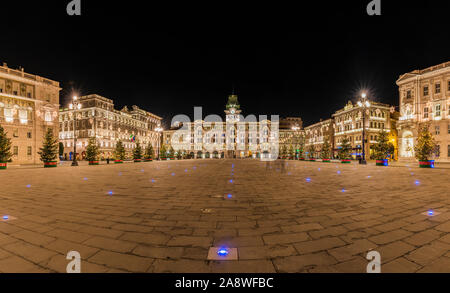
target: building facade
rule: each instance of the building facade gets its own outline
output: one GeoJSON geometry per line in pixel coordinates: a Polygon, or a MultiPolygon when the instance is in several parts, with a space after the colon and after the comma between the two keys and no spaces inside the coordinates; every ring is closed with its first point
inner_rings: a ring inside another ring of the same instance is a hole
{"type": "Polygon", "coordinates": [[[265,155],[269,156],[270,152],[278,153],[278,138],[279,121],[272,121],[265,119],[261,121],[257,121],[255,116],[251,115],[243,118],[238,100],[237,95],[230,95],[227,102],[225,112],[226,120],[209,122],[199,119],[192,122],[183,123],[178,130],[174,130],[164,131],[164,144],[170,143],[167,148],[171,146],[177,151],[187,154],[194,158],[242,158],[251,157],[256,158],[265,155]]]}
{"type": "Polygon", "coordinates": [[[114,158],[114,152],[117,142],[121,140],[125,148],[127,156],[131,157],[133,150],[138,142],[144,149],[151,143],[156,153],[159,149],[160,145],[160,133],[156,131],[157,127],[161,125],[162,118],[156,115],[141,109],[134,105],[129,110],[126,106],[120,110],[114,109],[114,104],[112,100],[95,94],[85,96],[78,98],[82,109],[73,109],[65,108],[59,110],[59,138],[64,146],[64,153],[63,158],[67,160],[72,160],[74,149],[74,125],[77,139],[77,159],[83,159],[86,155],[85,151],[90,137],[96,137],[100,148],[100,159],[114,158]],[[76,114],[76,124],[73,122],[76,114]]]}
{"type": "Polygon", "coordinates": [[[429,129],[434,136],[438,147],[435,158],[436,162],[450,162],[450,61],[421,70],[415,70],[400,76],[396,83],[398,85],[399,93],[400,116],[398,124],[399,142],[399,156],[400,160],[415,160],[414,148],[416,143],[419,126],[425,123],[429,124],[429,129]]]}
{"type": "Polygon", "coordinates": [[[42,146],[44,135],[49,127],[53,130],[55,137],[58,137],[58,125],[57,120],[59,104],[59,93],[61,89],[58,82],[35,75],[24,72],[23,67],[18,70],[9,68],[5,62],[0,68],[0,124],[5,130],[12,143],[12,150],[13,155],[11,164],[40,164],[40,157],[37,153],[42,146]]]}
{"type": "Polygon", "coordinates": [[[328,141],[332,151],[334,148],[334,119],[328,119],[326,120],[322,120],[305,128],[305,147],[308,157],[319,158],[324,142],[328,141]],[[312,156],[309,154],[309,150],[312,146],[314,150],[314,154],[312,156]]]}
{"type": "Polygon", "coordinates": [[[377,135],[383,130],[389,133],[389,141],[396,146],[397,140],[396,121],[395,108],[383,103],[374,102],[370,101],[370,107],[365,108],[349,101],[344,108],[337,111],[332,115],[334,122],[334,152],[336,156],[344,137],[348,137],[352,148],[352,156],[355,158],[362,155],[363,123],[363,112],[365,109],[365,149],[366,159],[369,159],[372,152],[372,145],[377,143],[377,135]]]}
{"type": "Polygon", "coordinates": [[[280,119],[279,130],[279,143],[280,153],[284,150],[288,152],[291,150],[296,153],[297,157],[300,151],[300,150],[305,144],[305,135],[303,127],[303,120],[299,117],[288,117],[280,119]]]}

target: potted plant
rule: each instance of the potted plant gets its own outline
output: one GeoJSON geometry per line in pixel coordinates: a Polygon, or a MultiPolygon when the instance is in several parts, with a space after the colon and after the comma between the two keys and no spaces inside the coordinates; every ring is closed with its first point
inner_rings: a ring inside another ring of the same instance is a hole
{"type": "Polygon", "coordinates": [[[436,152],[436,147],[437,145],[432,134],[429,130],[429,124],[424,124],[419,127],[418,136],[417,142],[414,148],[415,152],[415,156],[419,161],[419,168],[434,168],[434,160],[429,160],[436,152]]]}
{"type": "Polygon", "coordinates": [[[341,143],[341,147],[338,152],[338,155],[341,161],[341,163],[351,163],[350,155],[351,151],[351,146],[349,138],[346,136],[345,135],[342,139],[341,143]]]}
{"type": "Polygon", "coordinates": [[[134,162],[141,162],[142,160],[142,149],[139,142],[137,142],[136,145],[136,147],[133,152],[133,158],[134,162]]]}
{"type": "Polygon", "coordinates": [[[125,149],[121,140],[120,140],[116,143],[116,147],[114,152],[114,156],[115,158],[114,163],[117,164],[123,163],[123,161],[125,158],[125,149]]]}
{"type": "Polygon", "coordinates": [[[149,162],[147,161],[152,161],[153,159],[154,154],[154,150],[152,145],[153,144],[149,143],[145,151],[144,156],[144,161],[149,162]]]}
{"type": "Polygon", "coordinates": [[[330,162],[331,152],[331,147],[329,142],[328,139],[325,139],[321,150],[321,154],[322,162],[330,162]]]}
{"type": "Polygon", "coordinates": [[[160,156],[161,160],[166,160],[167,158],[167,153],[166,146],[164,145],[162,145],[160,149],[160,156]]]}
{"type": "Polygon", "coordinates": [[[7,167],[7,162],[11,160],[12,154],[10,150],[11,148],[11,139],[7,137],[6,133],[3,128],[3,127],[0,126],[0,169],[6,169],[7,167]]]}
{"type": "Polygon", "coordinates": [[[53,134],[53,130],[50,128],[48,128],[44,138],[43,146],[38,153],[40,156],[40,160],[45,163],[44,164],[44,168],[48,168],[57,167],[57,161],[56,159],[58,155],[58,142],[55,138],[53,134]]]}
{"type": "Polygon", "coordinates": [[[373,145],[373,152],[371,156],[371,158],[376,160],[376,166],[388,166],[388,160],[386,159],[389,154],[391,154],[393,147],[392,143],[390,143],[388,138],[388,134],[384,129],[378,134],[377,139],[377,143],[373,145]]]}
{"type": "Polygon", "coordinates": [[[311,145],[308,147],[309,161],[313,161],[314,163],[315,159],[314,156],[315,154],[315,150],[314,145],[311,145]]]}
{"type": "Polygon", "coordinates": [[[99,148],[95,137],[91,137],[88,141],[88,145],[86,148],[86,160],[88,160],[90,166],[91,165],[99,165],[99,159],[98,161],[99,152],[99,148]]]}

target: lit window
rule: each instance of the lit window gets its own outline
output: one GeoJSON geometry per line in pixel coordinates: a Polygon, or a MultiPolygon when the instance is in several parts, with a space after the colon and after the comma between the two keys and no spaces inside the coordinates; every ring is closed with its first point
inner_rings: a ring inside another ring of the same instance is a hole
{"type": "Polygon", "coordinates": [[[436,109],[435,114],[435,116],[439,117],[440,115],[441,117],[441,106],[439,103],[437,106],[436,104],[435,111],[436,109]]]}
{"type": "Polygon", "coordinates": [[[424,113],[423,117],[426,118],[428,118],[428,107],[425,107],[424,109],[424,113]]]}
{"type": "Polygon", "coordinates": [[[435,126],[435,134],[438,135],[440,134],[440,127],[439,126],[435,126]]]}
{"type": "Polygon", "coordinates": [[[28,122],[28,114],[26,110],[21,110],[23,109],[19,110],[19,115],[20,123],[25,124],[28,122]]]}
{"type": "Polygon", "coordinates": [[[435,93],[438,94],[439,94],[441,90],[440,83],[436,83],[435,86],[435,93]]]}
{"type": "Polygon", "coordinates": [[[13,155],[17,156],[18,154],[18,146],[14,146],[13,149],[13,155]]]}
{"type": "Polygon", "coordinates": [[[428,96],[429,92],[429,90],[428,86],[424,86],[423,89],[423,94],[424,96],[428,96]]]}
{"type": "Polygon", "coordinates": [[[13,122],[13,113],[12,109],[6,108],[4,110],[5,121],[8,122],[13,122]]]}

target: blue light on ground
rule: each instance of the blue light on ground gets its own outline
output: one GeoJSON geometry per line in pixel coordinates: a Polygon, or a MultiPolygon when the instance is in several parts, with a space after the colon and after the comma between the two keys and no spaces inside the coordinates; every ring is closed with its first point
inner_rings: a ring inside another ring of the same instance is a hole
{"type": "Polygon", "coordinates": [[[233,183],[233,180],[231,179],[228,181],[231,183],[233,183]]]}
{"type": "Polygon", "coordinates": [[[25,186],[28,188],[30,188],[32,186],[29,184],[25,186]]]}
{"type": "Polygon", "coordinates": [[[343,189],[342,188],[342,192],[345,192],[347,190],[343,189]]]}
{"type": "Polygon", "coordinates": [[[141,172],[144,172],[144,169],[141,169],[141,172]]]}
{"type": "Polygon", "coordinates": [[[322,168],[318,168],[318,171],[322,170],[320,169],[322,168]]]}
{"type": "Polygon", "coordinates": [[[291,172],[288,172],[288,175],[291,175],[291,172]]]}
{"type": "Polygon", "coordinates": [[[430,216],[433,216],[434,215],[434,211],[432,210],[430,210],[426,213],[430,216]]]}
{"type": "Polygon", "coordinates": [[[417,179],[415,182],[416,185],[419,185],[420,183],[417,179]]]}
{"type": "Polygon", "coordinates": [[[171,173],[172,176],[176,175],[174,174],[176,173],[171,173]]]}
{"type": "Polygon", "coordinates": [[[337,174],[341,174],[341,171],[337,171],[337,174]]]}
{"type": "Polygon", "coordinates": [[[188,172],[188,170],[186,169],[183,171],[188,172]]]}
{"type": "Polygon", "coordinates": [[[415,174],[411,172],[411,175],[413,175],[415,174]]]}
{"type": "Polygon", "coordinates": [[[370,174],[368,177],[367,175],[367,178],[371,178],[370,174]]]}
{"type": "Polygon", "coordinates": [[[224,248],[220,248],[217,252],[218,255],[223,257],[228,255],[229,253],[228,249],[224,248]]]}
{"type": "Polygon", "coordinates": [[[2,217],[4,221],[5,220],[8,220],[9,218],[10,217],[6,215],[2,217]]]}
{"type": "Polygon", "coordinates": [[[85,177],[82,179],[85,180],[85,181],[89,179],[85,177]]]}
{"type": "Polygon", "coordinates": [[[153,179],[151,179],[151,182],[154,183],[156,181],[153,179]]]}
{"type": "Polygon", "coordinates": [[[122,172],[118,172],[120,173],[117,175],[121,176],[122,174],[122,172]]]}
{"type": "Polygon", "coordinates": [[[306,177],[306,181],[309,182],[312,180],[308,177],[307,179],[306,177]]]}
{"type": "Polygon", "coordinates": [[[111,195],[113,194],[113,191],[108,191],[108,194],[111,195]]]}
{"type": "Polygon", "coordinates": [[[193,169],[196,170],[196,166],[194,166],[193,169]]]}
{"type": "Polygon", "coordinates": [[[230,194],[227,195],[228,198],[232,198],[232,195],[230,194]]]}

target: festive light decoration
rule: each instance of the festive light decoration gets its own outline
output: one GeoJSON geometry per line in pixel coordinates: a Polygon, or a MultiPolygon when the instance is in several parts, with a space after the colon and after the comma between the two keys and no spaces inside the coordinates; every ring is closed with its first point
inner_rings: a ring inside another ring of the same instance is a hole
{"type": "Polygon", "coordinates": [[[156,181],[153,179],[151,179],[151,182],[154,183],[156,181]]]}
{"type": "Polygon", "coordinates": [[[341,174],[341,171],[337,171],[337,174],[341,174]]]}
{"type": "Polygon", "coordinates": [[[342,189],[342,192],[346,192],[346,190],[344,189],[342,189]]]}
{"type": "Polygon", "coordinates": [[[231,183],[233,183],[233,180],[231,179],[228,181],[231,183]]]}
{"type": "Polygon", "coordinates": [[[89,179],[85,177],[82,179],[85,180],[85,181],[89,179]]]}
{"type": "Polygon", "coordinates": [[[174,174],[176,173],[171,173],[172,176],[176,175],[174,174]]]}

